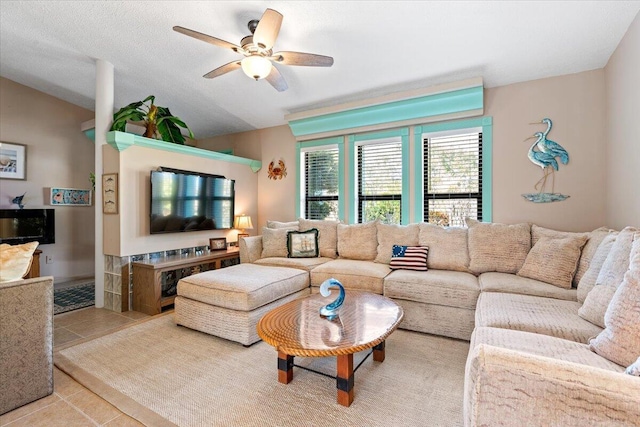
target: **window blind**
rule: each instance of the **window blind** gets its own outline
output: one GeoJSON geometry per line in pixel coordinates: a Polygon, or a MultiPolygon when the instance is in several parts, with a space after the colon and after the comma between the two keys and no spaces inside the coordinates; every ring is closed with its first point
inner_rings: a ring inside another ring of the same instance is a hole
{"type": "Polygon", "coordinates": [[[402,176],[402,142],[398,140],[393,142],[375,143],[365,143],[358,146],[357,170],[358,174],[358,222],[362,223],[375,220],[380,220],[386,223],[400,224],[401,218],[402,176]]]}
{"type": "Polygon", "coordinates": [[[426,222],[448,226],[465,226],[465,217],[482,220],[482,132],[460,134],[437,137],[428,137],[423,139],[424,149],[424,217],[426,222]]]}
{"type": "Polygon", "coordinates": [[[338,204],[339,198],[338,189],[339,171],[338,167],[339,155],[339,151],[337,147],[332,147],[303,152],[304,160],[305,181],[304,208],[304,217],[307,219],[314,219],[323,220],[325,219],[338,220],[338,204]]]}

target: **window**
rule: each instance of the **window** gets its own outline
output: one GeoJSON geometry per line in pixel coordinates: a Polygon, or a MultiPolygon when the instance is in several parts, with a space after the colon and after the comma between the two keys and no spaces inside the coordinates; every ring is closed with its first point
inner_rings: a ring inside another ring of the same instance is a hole
{"type": "Polygon", "coordinates": [[[447,226],[465,226],[465,217],[482,220],[482,131],[464,131],[460,131],[435,134],[423,134],[424,166],[424,222],[447,226]]]}
{"type": "Polygon", "coordinates": [[[301,150],[301,169],[304,173],[304,188],[302,204],[302,216],[307,219],[315,219],[322,220],[326,219],[337,220],[339,216],[339,147],[323,147],[301,150]]]}
{"type": "Polygon", "coordinates": [[[402,217],[401,213],[403,182],[403,164],[402,139],[398,137],[390,140],[363,143],[357,146],[357,222],[361,223],[376,220],[391,224],[400,224],[402,217]]]}

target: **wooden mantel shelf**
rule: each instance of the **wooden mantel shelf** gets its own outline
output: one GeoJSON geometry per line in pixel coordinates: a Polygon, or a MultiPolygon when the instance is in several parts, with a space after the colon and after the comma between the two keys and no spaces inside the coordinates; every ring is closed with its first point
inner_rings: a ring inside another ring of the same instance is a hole
{"type": "Polygon", "coordinates": [[[118,151],[122,151],[133,145],[190,155],[211,159],[248,165],[254,172],[258,172],[262,166],[261,161],[221,153],[189,146],[171,143],[143,137],[138,135],[124,132],[114,131],[107,132],[107,143],[118,151]]]}

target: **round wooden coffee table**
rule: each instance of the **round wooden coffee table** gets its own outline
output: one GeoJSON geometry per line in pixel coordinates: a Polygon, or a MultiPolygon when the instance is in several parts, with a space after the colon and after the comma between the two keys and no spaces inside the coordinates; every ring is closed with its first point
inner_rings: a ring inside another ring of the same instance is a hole
{"type": "Polygon", "coordinates": [[[266,342],[275,347],[278,352],[278,381],[287,385],[293,378],[294,356],[319,357],[337,356],[337,400],[340,405],[350,406],[354,397],[354,379],[353,354],[371,348],[374,361],[383,362],[385,357],[385,340],[397,327],[403,317],[403,309],[390,299],[380,295],[356,291],[347,291],[344,303],[340,309],[338,318],[331,321],[319,316],[319,309],[333,300],[335,293],[326,298],[318,294],[292,301],[272,310],[262,317],[257,325],[257,333],[266,342]]]}

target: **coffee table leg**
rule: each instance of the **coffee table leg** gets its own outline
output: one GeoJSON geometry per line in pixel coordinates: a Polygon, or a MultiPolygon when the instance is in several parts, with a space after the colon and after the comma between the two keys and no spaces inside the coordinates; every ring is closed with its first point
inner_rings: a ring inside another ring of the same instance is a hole
{"type": "Polygon", "coordinates": [[[341,355],[337,356],[337,402],[341,405],[348,407],[353,402],[354,396],[354,384],[353,361],[353,354],[349,354],[347,355],[341,355]]]}
{"type": "Polygon", "coordinates": [[[385,341],[382,341],[382,342],[374,347],[373,348],[373,360],[377,362],[383,362],[385,359],[385,341]]]}
{"type": "Polygon", "coordinates": [[[290,356],[280,351],[278,353],[278,380],[280,383],[287,384],[292,381],[293,376],[293,372],[294,356],[290,356]]]}

